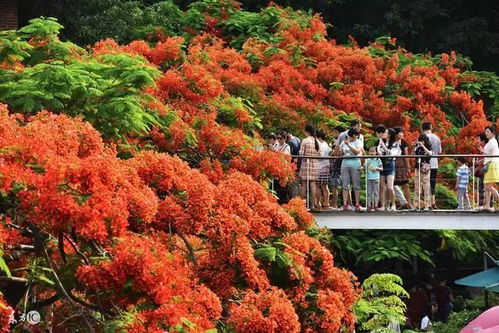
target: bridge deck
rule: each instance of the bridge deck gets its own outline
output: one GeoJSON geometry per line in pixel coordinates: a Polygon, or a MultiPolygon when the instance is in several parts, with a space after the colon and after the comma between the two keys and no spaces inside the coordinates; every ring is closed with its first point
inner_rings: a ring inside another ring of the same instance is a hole
{"type": "Polygon", "coordinates": [[[321,212],[313,213],[318,225],[332,229],[389,229],[393,230],[397,229],[410,230],[438,230],[442,229],[465,230],[499,230],[499,212],[486,212],[447,210],[439,210],[435,211],[407,211],[385,212],[347,212],[341,211],[321,212]]]}

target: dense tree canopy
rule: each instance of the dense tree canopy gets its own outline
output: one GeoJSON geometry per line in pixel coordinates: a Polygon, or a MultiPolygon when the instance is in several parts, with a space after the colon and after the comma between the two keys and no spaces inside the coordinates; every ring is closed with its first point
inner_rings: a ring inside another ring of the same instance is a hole
{"type": "MultiPolygon", "coordinates": [[[[287,127],[299,134],[307,121],[325,128],[354,116],[368,123],[404,126],[409,138],[414,138],[423,119],[433,121],[448,150],[470,152],[475,135],[497,117],[495,75],[469,71],[467,61],[454,53],[435,55],[413,54],[397,46],[392,38],[383,37],[363,48],[352,39],[346,46],[328,38],[326,26],[320,16],[274,6],[255,12],[243,11],[237,2],[207,0],[194,3],[184,12],[170,2],[158,3],[135,16],[131,8],[123,18],[140,20],[137,24],[125,24],[138,40],[104,39],[84,49],[58,37],[62,27],[55,19],[35,19],[18,31],[0,32],[0,162],[0,243],[2,247],[0,290],[0,327],[5,329],[10,308],[19,306],[21,296],[32,295],[19,312],[53,305],[53,325],[61,324],[69,330],[84,325],[116,331],[121,328],[133,331],[204,331],[216,328],[222,331],[287,332],[333,332],[354,326],[352,307],[359,295],[354,275],[334,265],[333,257],[301,200],[296,199],[281,207],[263,185],[272,177],[285,183],[294,177],[295,166],[284,155],[259,149],[264,131],[287,127]],[[483,101],[473,97],[481,95],[491,99],[485,111],[483,101]]],[[[109,18],[110,34],[120,23],[109,18]]]]}
{"type": "MultiPolygon", "coordinates": [[[[329,0],[325,1],[311,0],[279,0],[272,3],[307,11],[311,10],[322,14],[325,20],[333,26],[330,30],[333,37],[342,42],[348,41],[349,35],[353,36],[364,45],[380,36],[389,35],[398,39],[402,46],[414,52],[448,53],[452,50],[472,58],[476,68],[482,70],[499,71],[497,60],[499,56],[499,8],[495,0],[469,1],[442,0],[438,1],[384,0],[329,0]]],[[[64,0],[46,1],[36,0],[34,1],[21,1],[21,16],[23,21],[43,15],[59,17],[66,28],[64,37],[83,45],[92,44],[101,38],[112,37],[123,43],[136,36],[129,34],[131,26],[146,26],[150,23],[166,20],[174,27],[182,19],[177,8],[170,5],[161,7],[159,20],[154,8],[160,0],[123,1],[119,0],[93,1],[68,1],[64,0]]],[[[254,11],[266,6],[270,2],[250,0],[242,0],[243,8],[254,11]]],[[[189,0],[175,0],[176,4],[185,9],[195,1],[189,0]]]]}

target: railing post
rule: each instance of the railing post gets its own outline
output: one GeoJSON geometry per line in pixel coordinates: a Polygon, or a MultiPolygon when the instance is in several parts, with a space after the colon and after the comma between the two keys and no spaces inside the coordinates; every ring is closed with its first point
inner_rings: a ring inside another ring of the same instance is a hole
{"type": "Polygon", "coordinates": [[[368,188],[368,174],[367,176],[368,170],[366,160],[364,161],[365,171],[365,203],[366,211],[368,208],[368,204],[369,206],[368,199],[368,192],[367,194],[368,188]]]}
{"type": "Polygon", "coordinates": [[[307,207],[309,210],[311,206],[310,203],[310,159],[307,159],[307,173],[306,190],[306,195],[307,207]]]}
{"type": "Polygon", "coordinates": [[[421,200],[421,190],[422,192],[421,183],[421,158],[418,158],[418,167],[419,165],[418,172],[418,192],[417,190],[418,196],[417,198],[418,202],[418,211],[422,210],[421,209],[420,198],[421,200]]]}
{"type": "Polygon", "coordinates": [[[472,168],[470,174],[470,178],[473,177],[472,180],[472,205],[471,209],[475,209],[477,207],[475,204],[475,183],[476,179],[474,169],[475,171],[475,159],[473,156],[472,161],[472,168]]]}

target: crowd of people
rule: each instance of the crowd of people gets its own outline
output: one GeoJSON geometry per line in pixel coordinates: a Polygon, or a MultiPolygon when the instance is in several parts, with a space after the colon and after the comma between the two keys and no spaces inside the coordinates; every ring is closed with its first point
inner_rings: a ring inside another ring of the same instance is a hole
{"type": "Polygon", "coordinates": [[[409,292],[410,296],[407,300],[407,319],[406,326],[413,329],[418,329],[422,331],[432,331],[432,323],[437,321],[446,322],[453,307],[454,298],[451,289],[446,285],[447,281],[445,277],[439,279],[437,284],[426,283],[414,285],[409,292]]]}
{"type": "MultiPolygon", "coordinates": [[[[299,195],[307,201],[311,211],[336,210],[365,210],[361,205],[361,179],[364,171],[367,190],[365,204],[367,211],[407,209],[416,209],[429,210],[437,208],[435,195],[439,168],[439,159],[435,156],[442,155],[442,144],[438,136],[432,132],[432,125],[429,121],[422,123],[420,135],[414,143],[406,142],[403,127],[388,128],[382,124],[374,127],[375,140],[368,144],[364,141],[361,121],[353,121],[348,129],[337,126],[328,135],[313,125],[307,125],[304,130],[306,137],[301,140],[286,129],[268,136],[267,149],[289,155],[297,165],[297,180],[286,187],[276,186],[276,191],[281,201],[285,202],[291,198],[299,195]],[[404,158],[403,155],[415,155],[415,158],[404,158]],[[411,192],[411,183],[414,187],[414,197],[411,192]],[[328,142],[327,137],[335,139],[328,142]]],[[[469,188],[472,175],[478,178],[479,208],[485,210],[493,210],[493,202],[499,202],[499,195],[496,185],[499,181],[499,157],[492,157],[499,154],[499,149],[494,126],[488,126],[477,137],[478,145],[483,157],[475,160],[472,166],[467,158],[459,157],[457,161],[455,188],[457,193],[458,209],[471,209],[469,188]]]]}

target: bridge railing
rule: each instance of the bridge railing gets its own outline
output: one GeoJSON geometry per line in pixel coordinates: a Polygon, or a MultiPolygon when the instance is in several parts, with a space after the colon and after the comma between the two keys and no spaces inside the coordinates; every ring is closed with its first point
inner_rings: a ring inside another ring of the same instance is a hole
{"type": "MultiPolygon", "coordinates": [[[[330,175],[341,173],[341,169],[334,169],[335,162],[339,159],[343,161],[349,159],[360,159],[361,180],[360,184],[361,200],[360,205],[366,207],[368,181],[366,176],[367,172],[365,161],[369,158],[378,158],[382,160],[391,159],[396,166],[399,159],[409,159],[408,177],[409,191],[407,191],[406,185],[395,185],[394,188],[396,200],[402,204],[413,202],[413,210],[421,210],[425,208],[422,202],[424,195],[421,182],[423,165],[426,158],[438,159],[438,172],[436,183],[440,194],[437,199],[440,208],[455,209],[462,206],[465,208],[464,202],[459,203],[449,191],[456,193],[457,169],[457,158],[465,158],[469,169],[469,180],[466,190],[466,195],[469,199],[469,205],[468,209],[473,210],[483,205],[483,175],[479,176],[479,170],[485,158],[494,162],[489,164],[489,168],[499,168],[499,155],[453,154],[442,154],[440,155],[368,155],[346,156],[291,156],[296,162],[307,170],[308,174],[305,181],[300,180],[300,194],[306,201],[307,207],[311,208],[317,197],[313,199],[311,186],[317,186],[319,180],[312,176],[317,173],[316,167],[312,160],[329,161],[330,168],[330,175]],[[446,190],[438,185],[448,185],[446,190]],[[405,198],[409,192],[411,198],[405,198]]],[[[342,183],[334,187],[331,182],[326,186],[337,191],[337,207],[342,208],[339,204],[342,194],[342,183]]],[[[352,205],[355,200],[352,193],[352,205]]],[[[401,169],[396,167],[395,172],[401,169]]]]}

